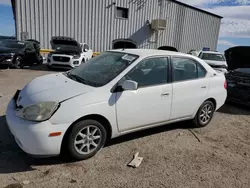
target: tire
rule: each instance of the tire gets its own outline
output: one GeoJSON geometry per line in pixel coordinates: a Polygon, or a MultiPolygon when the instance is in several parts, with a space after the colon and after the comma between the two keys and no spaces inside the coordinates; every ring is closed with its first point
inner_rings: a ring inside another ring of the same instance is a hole
{"type": "Polygon", "coordinates": [[[194,117],[193,122],[195,126],[196,127],[204,127],[209,124],[213,117],[215,109],[214,104],[210,101],[205,101],[200,107],[196,114],[195,119],[194,117]]]}
{"type": "Polygon", "coordinates": [[[13,62],[13,66],[16,68],[22,68],[23,67],[22,60],[22,56],[19,56],[15,57],[15,58],[13,62]]]}
{"type": "Polygon", "coordinates": [[[93,157],[96,153],[102,149],[106,141],[107,136],[107,132],[103,125],[97,121],[93,120],[84,120],[75,124],[70,132],[66,142],[68,151],[70,155],[73,159],[80,160],[84,160],[93,157]],[[89,129],[89,133],[88,135],[88,131],[89,129]]]}
{"type": "Polygon", "coordinates": [[[52,70],[54,69],[50,66],[52,65],[47,65],[49,64],[46,65],[48,70],[52,70]]]}

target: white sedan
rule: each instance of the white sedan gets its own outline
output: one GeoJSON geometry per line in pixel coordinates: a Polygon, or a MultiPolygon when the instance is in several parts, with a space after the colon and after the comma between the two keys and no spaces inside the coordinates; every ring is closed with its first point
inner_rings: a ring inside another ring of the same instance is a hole
{"type": "Polygon", "coordinates": [[[76,159],[86,159],[95,155],[104,145],[107,140],[116,137],[132,132],[148,128],[185,120],[192,120],[198,128],[206,126],[211,120],[215,111],[224,104],[227,94],[225,77],[214,70],[202,60],[193,56],[176,52],[157,50],[131,49],[115,50],[105,52],[83,64],[79,67],[68,72],[52,74],[36,78],[15,94],[8,106],[6,114],[7,123],[20,148],[31,155],[44,156],[59,155],[63,150],[76,159]]]}

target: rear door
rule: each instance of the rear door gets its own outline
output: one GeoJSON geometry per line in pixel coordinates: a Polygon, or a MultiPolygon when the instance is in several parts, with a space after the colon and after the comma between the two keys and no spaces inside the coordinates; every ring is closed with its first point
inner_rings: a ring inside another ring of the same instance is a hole
{"type": "Polygon", "coordinates": [[[209,83],[209,79],[205,77],[207,72],[200,64],[193,59],[184,57],[172,57],[171,60],[173,80],[173,92],[172,107],[170,119],[176,119],[188,117],[194,114],[204,100],[206,100],[208,89],[209,83]]]}

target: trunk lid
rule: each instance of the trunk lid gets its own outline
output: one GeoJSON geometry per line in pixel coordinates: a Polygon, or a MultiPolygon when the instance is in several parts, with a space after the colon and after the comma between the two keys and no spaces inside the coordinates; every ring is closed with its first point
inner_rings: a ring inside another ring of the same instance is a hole
{"type": "Polygon", "coordinates": [[[250,55],[250,46],[238,46],[230,48],[229,49],[225,51],[225,55],[228,66],[228,70],[232,70],[240,68],[250,68],[250,61],[249,63],[250,55]]]}

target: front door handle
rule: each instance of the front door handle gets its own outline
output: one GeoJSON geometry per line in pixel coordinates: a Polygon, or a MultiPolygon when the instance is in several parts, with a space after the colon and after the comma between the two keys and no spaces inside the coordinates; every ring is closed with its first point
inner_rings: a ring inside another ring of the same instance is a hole
{"type": "Polygon", "coordinates": [[[162,93],[161,96],[163,97],[164,96],[168,96],[170,94],[168,93],[162,93]]]}
{"type": "Polygon", "coordinates": [[[201,88],[206,88],[206,86],[202,86],[201,88]]]}

